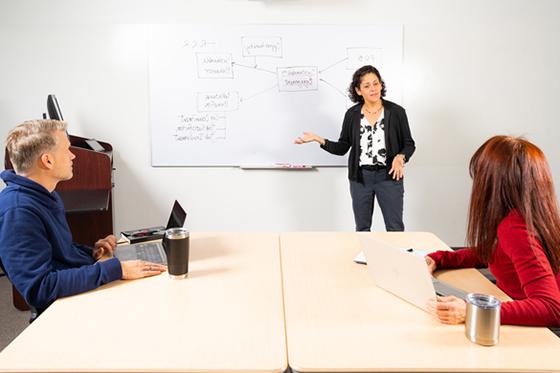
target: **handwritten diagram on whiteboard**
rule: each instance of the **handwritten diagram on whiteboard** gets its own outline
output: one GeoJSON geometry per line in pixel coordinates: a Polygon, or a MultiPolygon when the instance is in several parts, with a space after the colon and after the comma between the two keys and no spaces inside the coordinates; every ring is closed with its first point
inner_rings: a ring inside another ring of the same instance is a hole
{"type": "Polygon", "coordinates": [[[317,144],[295,145],[292,141],[304,131],[311,131],[330,139],[338,139],[345,110],[352,105],[346,93],[354,71],[363,65],[370,64],[378,67],[387,85],[387,98],[398,103],[401,99],[402,26],[335,26],[257,25],[219,26],[151,25],[149,35],[149,69],[152,166],[228,166],[284,163],[318,165],[345,165],[348,158],[331,155],[319,148],[317,144]]]}

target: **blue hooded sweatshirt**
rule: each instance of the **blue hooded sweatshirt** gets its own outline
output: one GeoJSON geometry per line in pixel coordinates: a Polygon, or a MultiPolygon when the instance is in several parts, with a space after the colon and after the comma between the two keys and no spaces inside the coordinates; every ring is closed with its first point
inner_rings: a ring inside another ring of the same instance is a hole
{"type": "Polygon", "coordinates": [[[57,299],[91,290],[122,277],[122,269],[118,259],[114,258],[101,262],[96,262],[92,257],[92,248],[74,243],[66,220],[63,202],[55,191],[51,193],[41,185],[28,178],[17,175],[11,170],[5,170],[0,175],[7,186],[0,194],[0,265],[18,291],[22,294],[28,304],[41,312],[57,299]]]}

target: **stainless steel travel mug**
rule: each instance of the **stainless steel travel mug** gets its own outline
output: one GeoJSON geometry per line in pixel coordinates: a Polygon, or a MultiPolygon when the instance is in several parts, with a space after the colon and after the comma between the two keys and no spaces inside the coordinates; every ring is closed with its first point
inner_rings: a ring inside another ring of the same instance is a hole
{"type": "Polygon", "coordinates": [[[163,245],[167,258],[168,272],[171,278],[179,279],[187,277],[189,260],[189,232],[183,228],[174,228],[166,230],[163,240],[163,245]]]}
{"type": "Polygon", "coordinates": [[[465,333],[468,339],[475,343],[486,346],[491,346],[497,344],[499,339],[500,315],[500,308],[501,302],[495,297],[490,295],[475,293],[469,293],[466,298],[466,306],[465,333]]]}

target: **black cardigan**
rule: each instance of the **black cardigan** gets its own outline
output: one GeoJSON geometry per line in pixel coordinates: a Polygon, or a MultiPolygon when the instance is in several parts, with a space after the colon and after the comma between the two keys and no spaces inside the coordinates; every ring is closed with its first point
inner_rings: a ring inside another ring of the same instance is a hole
{"type": "MultiPolygon", "coordinates": [[[[404,154],[406,162],[410,159],[415,150],[415,143],[412,137],[405,110],[400,106],[387,100],[383,100],[384,110],[384,122],[385,144],[387,152],[387,174],[391,167],[393,159],[397,154],[404,154]]],[[[348,176],[350,180],[362,182],[362,174],[359,165],[359,157],[361,152],[360,145],[360,123],[362,116],[361,111],[362,103],[358,103],[347,110],[344,119],[339,139],[337,142],[325,139],[325,144],[320,147],[330,153],[337,155],[344,155],[350,150],[348,161],[348,176]]],[[[391,177],[388,173],[386,178],[390,179],[391,177]]]]}

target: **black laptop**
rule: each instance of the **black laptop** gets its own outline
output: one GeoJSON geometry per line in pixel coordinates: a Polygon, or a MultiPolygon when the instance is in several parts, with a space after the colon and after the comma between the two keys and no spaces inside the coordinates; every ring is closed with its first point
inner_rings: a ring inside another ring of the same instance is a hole
{"type": "Polygon", "coordinates": [[[120,261],[133,260],[142,260],[155,263],[163,264],[167,263],[164,249],[161,242],[144,242],[147,241],[154,241],[163,238],[166,229],[182,227],[186,220],[186,212],[176,199],[172,208],[168,222],[166,227],[161,226],[131,231],[122,232],[123,236],[130,237],[131,242],[138,242],[128,245],[120,246],[115,250],[115,255],[120,261]],[[133,240],[136,238],[141,239],[141,242],[133,240]]]}

